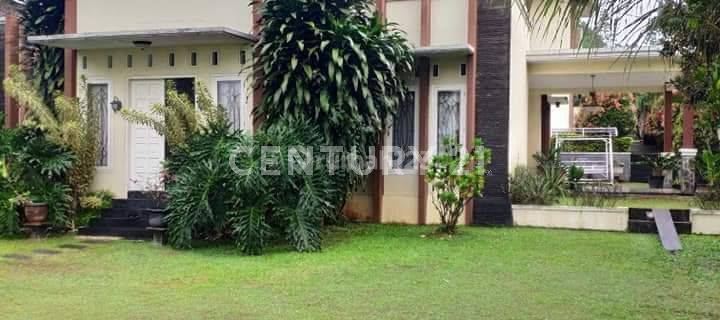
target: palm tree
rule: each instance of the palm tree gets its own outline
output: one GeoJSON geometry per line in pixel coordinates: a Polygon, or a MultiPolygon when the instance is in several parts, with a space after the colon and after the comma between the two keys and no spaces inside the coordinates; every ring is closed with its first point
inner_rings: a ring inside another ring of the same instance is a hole
{"type": "Polygon", "coordinates": [[[611,44],[619,43],[626,47],[637,48],[647,45],[654,40],[653,34],[656,29],[654,20],[668,4],[678,4],[683,0],[536,0],[524,2],[522,10],[532,23],[545,19],[552,22],[559,19],[559,23],[549,23],[545,25],[555,25],[559,28],[566,28],[573,22],[580,21],[582,17],[588,19],[584,23],[591,32],[589,34],[610,33],[605,35],[611,44]]]}

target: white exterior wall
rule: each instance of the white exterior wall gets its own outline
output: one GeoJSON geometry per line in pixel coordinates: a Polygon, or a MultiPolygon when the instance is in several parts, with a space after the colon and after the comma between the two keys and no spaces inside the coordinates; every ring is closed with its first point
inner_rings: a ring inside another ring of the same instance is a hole
{"type": "Polygon", "coordinates": [[[512,13],[510,67],[510,114],[509,137],[509,170],[511,174],[516,166],[527,166],[528,152],[528,129],[529,125],[528,120],[529,107],[528,100],[528,83],[526,54],[529,46],[529,28],[521,14],[520,9],[513,5],[512,13]]]}
{"type": "Polygon", "coordinates": [[[88,32],[129,31],[137,30],[154,29],[206,27],[226,27],[249,33],[252,27],[251,8],[248,1],[242,0],[133,0],[77,0],[77,32],[88,32]]]}
{"type": "MultiPolygon", "coordinates": [[[[453,58],[431,59],[431,66],[436,64],[439,65],[439,72],[438,77],[430,77],[430,99],[428,125],[429,132],[428,137],[429,146],[432,151],[432,145],[435,139],[433,135],[437,134],[432,129],[434,126],[432,122],[437,120],[433,113],[437,112],[436,102],[437,100],[435,96],[437,90],[444,89],[461,90],[462,94],[461,99],[461,110],[466,109],[467,95],[466,77],[460,75],[460,65],[467,62],[465,56],[453,58]]],[[[433,191],[429,183],[427,187],[428,192],[426,224],[436,224],[440,223],[440,217],[438,212],[432,202],[433,191]]],[[[461,118],[461,127],[467,130],[465,122],[467,118],[461,118]]],[[[465,220],[464,215],[459,220],[459,224],[464,224],[465,220]]],[[[461,131],[461,139],[465,138],[465,131],[461,131]]],[[[465,113],[461,111],[461,114],[465,113]]],[[[460,144],[464,144],[464,141],[460,144]]]]}
{"type": "Polygon", "coordinates": [[[431,16],[430,31],[431,46],[442,46],[463,44],[467,43],[467,32],[468,4],[467,0],[433,0],[431,3],[431,16]]]}
{"type": "MultiPolygon", "coordinates": [[[[559,18],[546,18],[542,17],[532,22],[534,23],[529,37],[531,50],[564,49],[572,48],[572,38],[573,34],[572,27],[575,25],[566,23],[559,18]]],[[[530,13],[531,20],[535,14],[536,7],[532,6],[530,13]]],[[[518,10],[517,6],[513,6],[513,11],[518,10]]]]}
{"type": "MultiPolygon", "coordinates": [[[[123,103],[123,108],[130,108],[130,82],[135,79],[194,78],[209,87],[211,94],[214,80],[221,77],[236,77],[245,82],[246,95],[244,101],[245,118],[243,122],[250,128],[252,124],[250,110],[253,92],[247,84],[247,77],[239,74],[247,67],[240,64],[240,52],[244,50],[247,55],[246,61],[251,61],[251,48],[246,45],[225,45],[223,46],[203,47],[153,48],[142,51],[134,49],[98,50],[86,50],[78,52],[78,87],[82,87],[82,79],[86,78],[89,83],[100,82],[109,84],[109,100],[118,97],[123,103]],[[211,51],[219,51],[219,66],[210,66],[211,51]],[[198,66],[190,66],[190,54],[193,50],[198,53],[198,66]],[[175,67],[169,67],[169,52],[175,52],[175,67]],[[133,54],[133,68],[127,68],[127,54],[133,54]],[[153,67],[147,67],[147,54],[153,54],[153,67]],[[108,55],[113,55],[113,68],[109,69],[107,65],[108,55]],[[85,56],[87,60],[87,69],[83,69],[83,60],[85,56]]],[[[130,150],[129,145],[129,124],[117,113],[109,110],[109,166],[98,168],[95,180],[92,186],[92,190],[111,190],[116,197],[124,198],[128,192],[130,150]]],[[[83,92],[79,89],[78,96],[84,96],[83,92]]]]}
{"type": "Polygon", "coordinates": [[[421,27],[421,2],[417,0],[396,0],[396,1],[387,1],[387,21],[393,23],[398,23],[397,27],[405,32],[407,39],[411,45],[417,47],[420,45],[421,27]]]}

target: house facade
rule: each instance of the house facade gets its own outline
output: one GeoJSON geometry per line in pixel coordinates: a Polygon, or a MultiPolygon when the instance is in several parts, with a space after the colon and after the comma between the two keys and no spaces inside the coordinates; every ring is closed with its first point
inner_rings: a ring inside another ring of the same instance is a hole
{"type": "MultiPolygon", "coordinates": [[[[414,47],[417,73],[406,77],[414,99],[403,108],[383,141],[386,146],[415,147],[422,151],[438,144],[440,137],[454,135],[467,144],[479,135],[494,152],[484,195],[468,206],[463,221],[468,224],[508,224],[512,222],[511,206],[507,194],[508,175],[515,167],[532,164],[532,154],[541,150],[549,142],[550,100],[567,97],[567,126],[573,126],[572,96],[591,90],[590,75],[598,80],[592,86],[601,89],[662,91],[675,70],[654,53],[639,56],[631,63],[633,71],[628,73],[628,63],[617,63],[622,54],[615,51],[600,51],[585,55],[577,49],[580,35],[575,24],[564,26],[558,34],[547,34],[544,27],[530,27],[518,8],[503,0],[377,0],[377,10],[387,21],[397,23],[414,47]]],[[[149,128],[128,124],[111,106],[147,110],[151,104],[164,102],[165,86],[172,84],[181,92],[194,93],[193,83],[198,80],[206,85],[216,101],[228,108],[233,126],[248,131],[253,131],[252,108],[262,94],[249,85],[249,69],[259,26],[247,1],[227,0],[66,0],[66,34],[30,38],[31,43],[66,48],[66,80],[66,95],[87,95],[102,113],[102,154],[93,188],[110,190],[120,199],[130,192],[156,188],[165,150],[163,138],[149,128]]],[[[431,191],[422,174],[412,163],[400,163],[384,156],[387,166],[370,176],[366,184],[349,201],[347,212],[352,218],[389,223],[427,224],[439,222],[439,217],[432,204],[431,191]]]]}

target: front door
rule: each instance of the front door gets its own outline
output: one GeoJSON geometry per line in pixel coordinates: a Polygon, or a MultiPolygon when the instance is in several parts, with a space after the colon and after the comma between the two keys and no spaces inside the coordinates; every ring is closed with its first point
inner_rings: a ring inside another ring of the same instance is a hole
{"type": "MultiPolygon", "coordinates": [[[[130,128],[130,172],[129,191],[137,191],[162,190],[161,174],[162,164],[165,153],[165,142],[163,137],[150,127],[140,125],[132,124],[130,128]]],[[[165,102],[165,86],[163,80],[140,80],[131,82],[131,107],[136,110],[149,113],[152,105],[165,102]]]]}

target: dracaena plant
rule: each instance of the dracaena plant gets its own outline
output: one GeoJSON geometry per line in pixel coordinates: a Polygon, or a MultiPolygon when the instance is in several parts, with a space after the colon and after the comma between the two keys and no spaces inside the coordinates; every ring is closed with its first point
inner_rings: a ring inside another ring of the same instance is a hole
{"type": "MultiPolygon", "coordinates": [[[[64,49],[35,45],[27,42],[23,47],[26,59],[25,63],[30,72],[33,85],[39,92],[45,103],[49,105],[54,105],[53,96],[56,91],[62,90],[64,85],[64,49]]],[[[63,33],[64,25],[64,0],[27,0],[21,11],[20,20],[24,34],[28,36],[49,35],[63,33]]]]}
{"type": "MultiPolygon", "coordinates": [[[[433,192],[432,202],[440,214],[441,225],[438,231],[449,234],[456,233],[458,220],[463,212],[466,204],[474,198],[481,196],[485,185],[486,166],[491,163],[491,150],[484,147],[482,139],[476,139],[473,148],[468,153],[446,152],[439,153],[432,158],[426,173],[426,180],[431,185],[433,192]]],[[[444,146],[447,146],[447,150],[460,150],[462,146],[453,139],[445,139],[444,146]]]]}
{"type": "MultiPolygon", "coordinates": [[[[264,96],[261,104],[254,112],[256,116],[263,118],[265,128],[273,126],[286,116],[306,118],[319,127],[326,144],[348,148],[357,147],[360,152],[360,160],[366,160],[368,147],[376,144],[382,131],[407,97],[407,91],[401,78],[401,74],[411,72],[413,65],[413,58],[410,47],[403,34],[394,24],[385,23],[377,15],[373,15],[373,1],[361,0],[322,1],[318,0],[268,0],[253,2],[260,7],[258,11],[262,24],[261,37],[256,45],[258,55],[253,64],[259,80],[255,85],[263,88],[264,96]]],[[[346,193],[359,181],[359,177],[347,171],[338,173],[345,179],[340,180],[346,193]]]]}

